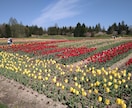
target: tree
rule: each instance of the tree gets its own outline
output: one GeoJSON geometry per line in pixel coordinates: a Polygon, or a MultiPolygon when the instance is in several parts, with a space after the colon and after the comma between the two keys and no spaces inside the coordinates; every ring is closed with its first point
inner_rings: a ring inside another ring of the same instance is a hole
{"type": "Polygon", "coordinates": [[[17,37],[18,35],[18,23],[16,19],[11,17],[9,20],[9,24],[11,28],[11,33],[12,37],[17,37]]]}
{"type": "Polygon", "coordinates": [[[67,29],[65,25],[62,29],[62,35],[66,35],[67,29]]]}
{"type": "Polygon", "coordinates": [[[99,22],[95,27],[95,32],[97,33],[101,31],[101,26],[99,22]]]}
{"type": "Polygon", "coordinates": [[[5,35],[5,24],[1,24],[3,25],[0,25],[0,37],[5,37],[4,33],[5,35]]]}
{"type": "Polygon", "coordinates": [[[48,34],[51,35],[58,35],[58,29],[55,25],[55,27],[49,27],[48,30],[48,34]]]}
{"type": "Polygon", "coordinates": [[[6,38],[11,37],[11,32],[10,25],[6,24],[5,27],[5,36],[6,38]]]}
{"type": "Polygon", "coordinates": [[[9,20],[10,30],[11,28],[11,33],[12,37],[25,37],[26,35],[25,30],[25,26],[21,23],[23,22],[18,23],[18,21],[14,18],[11,17],[9,20]]]}
{"type": "Polygon", "coordinates": [[[66,33],[67,31],[67,35],[73,35],[74,31],[74,29],[71,25],[69,28],[68,27],[66,33]]]}
{"type": "Polygon", "coordinates": [[[82,25],[78,22],[75,28],[74,33],[75,38],[76,37],[80,37],[85,36],[86,31],[86,27],[84,23],[82,25]]]}
{"type": "Polygon", "coordinates": [[[130,26],[129,26],[128,30],[128,34],[131,35],[132,35],[132,25],[130,26]]]}
{"type": "Polygon", "coordinates": [[[9,24],[10,26],[18,24],[18,22],[15,18],[11,17],[9,20],[9,24]]]}
{"type": "Polygon", "coordinates": [[[25,26],[25,37],[30,37],[31,36],[30,31],[28,26],[25,26]]]}
{"type": "Polygon", "coordinates": [[[116,23],[113,23],[111,27],[110,25],[107,31],[108,34],[113,34],[114,36],[115,32],[119,31],[118,30],[118,27],[116,23]]]}
{"type": "Polygon", "coordinates": [[[75,28],[74,32],[74,36],[77,37],[81,36],[81,24],[78,22],[75,28]]]}
{"type": "Polygon", "coordinates": [[[84,36],[85,36],[86,30],[87,32],[85,24],[83,22],[81,29],[81,35],[84,36]]]}
{"type": "Polygon", "coordinates": [[[108,34],[112,34],[116,32],[116,34],[123,35],[130,33],[129,32],[129,26],[128,28],[127,23],[126,25],[124,21],[123,21],[120,23],[119,21],[118,26],[115,22],[111,27],[110,25],[107,31],[108,34]]]}
{"type": "Polygon", "coordinates": [[[44,31],[42,27],[39,27],[38,29],[39,31],[39,35],[43,35],[44,31]]]}

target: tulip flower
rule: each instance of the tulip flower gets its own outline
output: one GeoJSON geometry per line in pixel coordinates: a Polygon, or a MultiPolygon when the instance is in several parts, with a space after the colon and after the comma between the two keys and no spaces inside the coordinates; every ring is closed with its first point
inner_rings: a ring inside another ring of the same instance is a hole
{"type": "Polygon", "coordinates": [[[110,104],[110,100],[109,99],[105,99],[105,104],[108,105],[110,104]]]}
{"type": "Polygon", "coordinates": [[[102,102],[102,97],[100,95],[98,98],[99,103],[100,102],[102,102]]]}

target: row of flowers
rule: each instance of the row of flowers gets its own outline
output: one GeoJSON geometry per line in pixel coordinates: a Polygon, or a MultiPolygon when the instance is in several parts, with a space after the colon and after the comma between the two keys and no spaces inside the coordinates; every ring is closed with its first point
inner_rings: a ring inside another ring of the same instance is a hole
{"type": "Polygon", "coordinates": [[[33,61],[26,55],[21,55],[17,53],[14,54],[1,51],[0,54],[0,74],[4,75],[7,77],[12,78],[21,83],[31,87],[41,93],[45,94],[49,97],[60,101],[65,104],[66,104],[70,107],[109,107],[113,105],[114,104],[116,104],[116,107],[120,107],[125,108],[130,105],[131,100],[132,100],[130,96],[132,86],[131,84],[131,80],[132,74],[127,72],[126,70],[120,71],[119,72],[118,68],[112,70],[111,68],[106,69],[102,67],[101,69],[97,69],[94,67],[88,67],[85,65],[84,69],[78,66],[74,67],[72,66],[74,65],[64,65],[58,64],[55,60],[49,59],[51,60],[45,60],[37,59],[33,61]],[[125,98],[127,95],[127,99],[125,98]]]}
{"type": "Polygon", "coordinates": [[[64,42],[69,42],[69,40],[53,40],[55,41],[51,41],[37,42],[26,43],[20,44],[14,44],[10,46],[4,45],[5,46],[0,46],[0,49],[6,50],[10,50],[10,49],[15,51],[19,51],[17,50],[22,51],[20,50],[25,51],[26,48],[28,52],[29,49],[30,52],[34,50],[35,51],[36,50],[40,50],[49,45],[50,46],[57,47],[57,46],[53,44],[64,42]]]}
{"type": "Polygon", "coordinates": [[[36,55],[44,55],[55,54],[57,57],[62,58],[67,58],[81,55],[87,53],[91,52],[97,49],[95,48],[79,47],[78,48],[74,47],[73,48],[69,47],[64,47],[60,48],[56,45],[55,44],[55,43],[66,42],[70,42],[67,40],[68,41],[64,40],[62,42],[62,40],[60,41],[54,41],[38,42],[28,43],[15,45],[9,46],[2,46],[0,47],[1,49],[6,51],[10,51],[10,50],[14,52],[21,52],[30,53],[36,55]]]}
{"type": "Polygon", "coordinates": [[[130,58],[125,64],[128,66],[132,64],[132,58],[130,58]]]}
{"type": "Polygon", "coordinates": [[[116,47],[106,50],[105,50],[101,52],[99,52],[95,54],[88,58],[86,59],[89,61],[93,62],[97,62],[101,63],[104,62],[105,64],[105,62],[110,60],[114,57],[122,54],[127,52],[132,49],[132,42],[128,42],[123,44],[122,44],[116,47]]]}
{"type": "Polygon", "coordinates": [[[87,53],[91,52],[97,49],[95,48],[90,48],[84,47],[81,47],[77,48],[67,48],[59,54],[56,55],[60,58],[67,58],[81,55],[87,53]]]}

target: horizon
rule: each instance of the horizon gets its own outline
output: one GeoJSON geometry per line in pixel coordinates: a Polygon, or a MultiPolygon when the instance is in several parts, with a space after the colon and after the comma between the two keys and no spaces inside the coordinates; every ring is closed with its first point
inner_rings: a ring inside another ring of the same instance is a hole
{"type": "Polygon", "coordinates": [[[20,24],[21,21],[23,25],[27,25],[29,26],[36,25],[39,27],[46,28],[54,26],[57,24],[59,28],[64,26],[68,27],[70,26],[75,27],[78,22],[82,24],[83,23],[87,26],[95,26],[96,24],[100,24],[102,29],[103,27],[106,29],[114,23],[118,23],[124,21],[128,26],[132,26],[132,14],[130,14],[132,9],[131,5],[132,1],[130,0],[121,0],[123,1],[118,0],[114,1],[114,0],[109,1],[107,0],[99,0],[101,1],[95,0],[66,0],[68,1],[62,0],[50,0],[46,1],[40,0],[36,1],[30,0],[26,1],[26,0],[17,1],[19,0],[6,1],[8,0],[3,0],[0,5],[0,12],[2,13],[0,16],[1,17],[0,24],[7,23],[8,23],[10,18],[12,17],[16,19],[20,24]]]}

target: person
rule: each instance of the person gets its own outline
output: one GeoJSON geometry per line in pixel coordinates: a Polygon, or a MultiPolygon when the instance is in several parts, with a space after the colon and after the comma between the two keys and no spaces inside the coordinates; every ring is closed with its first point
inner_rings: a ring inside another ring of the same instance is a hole
{"type": "Polygon", "coordinates": [[[12,38],[9,38],[7,42],[9,46],[10,45],[11,45],[13,41],[12,42],[12,38]]]}

